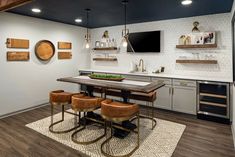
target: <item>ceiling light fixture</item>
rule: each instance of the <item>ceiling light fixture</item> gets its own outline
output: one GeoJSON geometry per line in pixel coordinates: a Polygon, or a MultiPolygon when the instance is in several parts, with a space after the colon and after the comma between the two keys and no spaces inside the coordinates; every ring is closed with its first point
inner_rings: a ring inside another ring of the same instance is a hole
{"type": "Polygon", "coordinates": [[[89,14],[91,10],[89,9],[85,9],[87,14],[87,24],[86,22],[87,31],[85,36],[86,44],[85,45],[86,49],[89,49],[90,47],[90,40],[91,36],[90,36],[88,27],[89,25],[89,14]]]}
{"type": "Polygon", "coordinates": [[[192,4],[192,0],[182,0],[181,3],[183,5],[188,5],[192,4]]]}
{"type": "Polygon", "coordinates": [[[124,28],[122,31],[122,39],[121,44],[123,47],[127,47],[128,45],[128,40],[129,28],[128,30],[126,24],[127,26],[127,8],[128,0],[123,0],[122,3],[124,6],[124,25],[125,23],[124,28]]]}
{"type": "Polygon", "coordinates": [[[83,20],[78,18],[76,19],[75,20],[76,23],[81,23],[82,21],[83,20]]]}
{"type": "Polygon", "coordinates": [[[40,13],[42,11],[38,8],[33,8],[31,11],[35,13],[40,13]]]}

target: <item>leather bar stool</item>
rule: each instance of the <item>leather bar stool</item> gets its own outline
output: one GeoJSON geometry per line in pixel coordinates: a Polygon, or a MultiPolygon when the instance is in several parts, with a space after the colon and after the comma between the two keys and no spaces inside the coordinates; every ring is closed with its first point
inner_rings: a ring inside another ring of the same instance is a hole
{"type": "MultiPolygon", "coordinates": [[[[113,123],[119,123],[132,119],[133,117],[137,117],[137,131],[132,131],[137,134],[137,136],[136,147],[127,154],[121,156],[131,156],[139,147],[139,106],[136,104],[127,103],[115,102],[109,99],[107,99],[101,103],[101,116],[104,118],[105,122],[105,130],[107,130],[107,122],[110,122],[111,132],[111,136],[104,141],[101,145],[101,151],[105,156],[112,157],[119,157],[110,154],[104,151],[104,145],[108,143],[113,137],[113,123]]],[[[131,131],[133,130],[128,130],[131,131]]]]}
{"type": "MultiPolygon", "coordinates": [[[[154,129],[157,123],[157,122],[154,118],[154,103],[157,97],[156,95],[156,91],[148,93],[135,92],[131,92],[130,96],[129,94],[129,99],[137,100],[141,101],[145,101],[147,102],[147,106],[150,106],[151,108],[151,116],[148,116],[140,115],[141,118],[150,119],[152,122],[152,129],[154,129]]],[[[117,90],[109,89],[106,91],[106,95],[121,97],[122,95],[120,90],[117,90]]]]}
{"type": "MultiPolygon", "coordinates": [[[[64,115],[65,111],[67,113],[74,114],[66,111],[65,110],[65,105],[69,105],[71,102],[71,97],[73,94],[74,93],[64,92],[64,90],[56,90],[58,91],[54,91],[50,92],[50,97],[51,111],[51,125],[49,127],[49,131],[53,133],[61,134],[63,133],[67,133],[75,129],[80,126],[77,126],[73,128],[65,130],[55,131],[53,129],[54,126],[58,124],[63,122],[64,120],[64,115]],[[53,116],[54,118],[54,107],[56,106],[61,106],[62,114],[62,119],[56,122],[52,122],[54,121],[53,116]]],[[[85,96],[82,94],[80,94],[80,96],[85,96]]]]}
{"type": "Polygon", "coordinates": [[[157,97],[156,95],[156,91],[148,93],[135,92],[132,92],[130,95],[130,99],[138,100],[147,102],[147,107],[148,105],[151,109],[150,108],[151,112],[151,116],[140,115],[141,119],[142,118],[150,119],[152,122],[152,130],[154,129],[157,123],[157,122],[154,118],[154,102],[155,102],[157,97]]]}
{"type": "Polygon", "coordinates": [[[103,127],[103,122],[96,119],[87,117],[87,112],[91,112],[96,110],[100,108],[101,106],[101,101],[105,100],[104,99],[96,97],[92,97],[88,96],[81,97],[80,95],[76,95],[72,96],[72,108],[75,112],[79,112],[79,123],[80,121],[80,115],[82,111],[84,113],[84,117],[83,117],[85,121],[84,124],[84,126],[78,130],[77,130],[73,133],[71,137],[72,137],[72,141],[78,144],[81,144],[86,145],[94,143],[104,137],[106,134],[105,129],[103,134],[95,139],[93,140],[87,141],[81,142],[83,141],[78,141],[76,137],[77,137],[78,133],[85,129],[86,129],[86,121],[87,119],[94,122],[102,124],[103,127]]]}

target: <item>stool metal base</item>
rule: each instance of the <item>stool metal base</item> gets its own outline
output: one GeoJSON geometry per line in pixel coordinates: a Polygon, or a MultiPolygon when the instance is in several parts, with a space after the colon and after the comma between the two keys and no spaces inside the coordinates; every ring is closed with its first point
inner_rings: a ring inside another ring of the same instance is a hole
{"type": "MultiPolygon", "coordinates": [[[[144,115],[141,114],[140,117],[142,119],[148,119],[152,121],[152,129],[151,127],[152,130],[156,127],[157,123],[156,119],[154,119],[154,102],[150,102],[152,103],[147,103],[147,107],[148,105],[151,109],[151,117],[149,114],[148,116],[144,115]]],[[[131,120],[132,121],[136,120],[136,119],[136,117],[131,120]]]]}
{"type": "Polygon", "coordinates": [[[64,120],[64,114],[65,112],[71,114],[76,115],[73,113],[65,111],[64,106],[65,104],[60,105],[62,106],[62,119],[58,121],[54,122],[53,123],[53,118],[54,112],[53,114],[54,107],[52,103],[51,106],[51,125],[49,127],[49,131],[56,134],[62,134],[70,132],[80,127],[80,126],[79,124],[74,127],[70,129],[58,131],[54,131],[53,128],[54,126],[58,124],[63,122],[64,120]]]}
{"type": "MultiPolygon", "coordinates": [[[[100,124],[104,124],[103,123],[95,119],[91,118],[87,118],[85,112],[84,115],[85,123],[83,127],[73,133],[71,137],[73,142],[78,143],[76,144],[88,145],[94,143],[98,141],[104,137],[106,136],[106,131],[104,128],[104,133],[100,136],[93,140],[89,141],[85,141],[81,142],[83,141],[78,141],[76,137],[77,137],[78,133],[85,129],[86,129],[86,120],[88,119],[94,122],[96,122],[100,124]]],[[[79,123],[80,121],[80,115],[79,117],[79,123]]]]}
{"type": "MultiPolygon", "coordinates": [[[[133,133],[137,134],[137,139],[135,148],[132,149],[128,154],[116,156],[114,155],[112,155],[104,151],[104,145],[110,142],[110,141],[113,137],[113,122],[111,122],[111,127],[110,125],[111,131],[111,136],[104,141],[101,145],[101,153],[106,156],[109,157],[128,157],[132,155],[139,147],[140,143],[139,145],[140,141],[140,136],[139,134],[140,130],[139,132],[140,126],[140,118],[139,114],[138,114],[135,119],[139,120],[136,122],[138,123],[137,126],[137,131],[129,130],[131,132],[135,132],[133,133]]],[[[108,122],[105,122],[105,129],[106,131],[104,132],[107,132],[107,127],[106,123],[108,122]]]]}

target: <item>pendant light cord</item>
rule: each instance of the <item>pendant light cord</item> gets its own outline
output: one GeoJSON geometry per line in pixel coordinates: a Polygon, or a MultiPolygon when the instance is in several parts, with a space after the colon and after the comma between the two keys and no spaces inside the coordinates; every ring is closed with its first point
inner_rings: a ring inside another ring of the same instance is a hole
{"type": "Polygon", "coordinates": [[[88,29],[89,23],[89,15],[90,9],[86,9],[87,15],[87,21],[86,25],[87,29],[87,42],[89,39],[89,33],[88,29]]]}
{"type": "Polygon", "coordinates": [[[127,32],[126,31],[127,15],[127,5],[126,7],[127,3],[126,0],[124,5],[126,6],[124,6],[125,20],[125,37],[127,32]]]}
{"type": "Polygon", "coordinates": [[[127,25],[126,27],[127,21],[127,5],[128,1],[127,0],[123,0],[122,2],[124,6],[124,24],[125,22],[124,31],[124,36],[128,35],[127,34],[127,25]]]}

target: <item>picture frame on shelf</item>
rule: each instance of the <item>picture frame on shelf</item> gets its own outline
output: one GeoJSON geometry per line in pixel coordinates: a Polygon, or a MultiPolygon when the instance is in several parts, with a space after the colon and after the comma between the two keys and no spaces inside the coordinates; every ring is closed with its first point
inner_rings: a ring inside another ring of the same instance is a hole
{"type": "Polygon", "coordinates": [[[204,44],[215,44],[216,42],[216,32],[204,32],[204,44]]]}
{"type": "Polygon", "coordinates": [[[204,44],[204,33],[194,33],[190,34],[190,35],[192,39],[192,45],[200,45],[204,44]]]}
{"type": "Polygon", "coordinates": [[[193,33],[185,35],[181,35],[178,42],[179,42],[179,45],[211,45],[216,44],[216,32],[201,32],[197,33],[193,33]]]}

